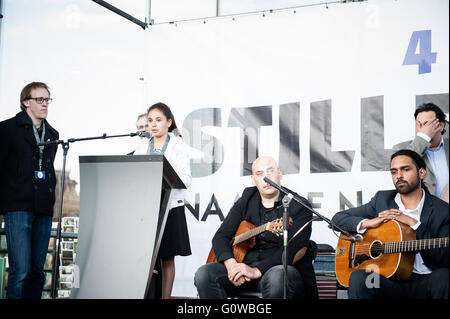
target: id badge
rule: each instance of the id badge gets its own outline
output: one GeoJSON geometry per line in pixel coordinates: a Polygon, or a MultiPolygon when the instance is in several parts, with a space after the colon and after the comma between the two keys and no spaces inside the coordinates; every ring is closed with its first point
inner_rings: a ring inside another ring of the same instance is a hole
{"type": "Polygon", "coordinates": [[[46,178],[46,176],[45,171],[35,171],[35,177],[36,179],[45,180],[46,178]]]}

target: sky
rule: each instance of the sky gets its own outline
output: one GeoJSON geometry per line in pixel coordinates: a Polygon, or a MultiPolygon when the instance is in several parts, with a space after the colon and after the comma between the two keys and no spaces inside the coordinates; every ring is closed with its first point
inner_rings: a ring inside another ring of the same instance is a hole
{"type": "MultiPolygon", "coordinates": [[[[32,81],[42,81],[49,84],[53,99],[47,120],[61,131],[61,139],[78,138],[95,136],[124,134],[135,131],[135,116],[144,112],[152,102],[146,90],[147,82],[145,78],[145,32],[142,28],[92,1],[54,0],[4,0],[0,44],[0,118],[4,119],[15,115],[19,110],[18,96],[24,85],[32,81]],[[82,125],[87,121],[96,121],[98,125],[82,125]],[[69,118],[72,125],[66,125],[69,118]]],[[[206,0],[151,0],[151,17],[156,23],[214,16],[216,12],[216,1],[206,0]]],[[[129,139],[93,141],[81,148],[73,143],[67,157],[67,169],[72,178],[78,180],[78,155],[92,154],[99,151],[105,155],[127,153],[133,150],[137,140],[129,139]]],[[[220,0],[220,15],[247,12],[315,3],[320,1],[304,0],[220,0]]],[[[112,0],[111,4],[145,22],[148,3],[144,0],[112,0]]],[[[62,167],[62,152],[58,152],[55,162],[56,169],[62,167]]]]}

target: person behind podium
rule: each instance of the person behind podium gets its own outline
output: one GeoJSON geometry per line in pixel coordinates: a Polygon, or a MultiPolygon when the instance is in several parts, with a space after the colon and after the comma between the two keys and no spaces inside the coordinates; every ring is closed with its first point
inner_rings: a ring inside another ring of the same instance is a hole
{"type": "MultiPolygon", "coordinates": [[[[186,187],[190,186],[192,180],[190,168],[190,160],[188,154],[188,146],[183,141],[178,131],[174,117],[169,107],[162,103],[156,103],[149,108],[147,113],[149,126],[148,130],[152,133],[152,138],[143,138],[135,151],[134,155],[145,154],[163,154],[174,169],[186,187]]],[[[184,189],[174,189],[171,202],[169,204],[170,211],[169,211],[158,255],[162,262],[162,299],[170,299],[175,273],[175,267],[174,256],[191,256],[191,251],[189,237],[184,208],[184,189]]]]}
{"type": "Polygon", "coordinates": [[[148,122],[147,113],[143,113],[138,116],[136,123],[136,127],[137,131],[141,132],[145,132],[148,130],[149,126],[148,122]]]}
{"type": "MultiPolygon", "coordinates": [[[[252,166],[252,182],[256,186],[245,188],[240,199],[233,206],[212,239],[213,249],[218,261],[209,263],[200,267],[195,274],[194,282],[200,299],[223,299],[234,296],[247,291],[260,291],[263,298],[280,299],[284,297],[284,268],[282,264],[283,246],[283,236],[277,236],[270,232],[264,232],[257,236],[255,246],[249,250],[242,262],[238,262],[233,253],[231,243],[240,224],[245,221],[257,226],[270,222],[283,216],[284,209],[282,202],[284,194],[264,181],[265,176],[279,185],[283,174],[272,157],[261,156],[255,160],[252,166]]],[[[293,222],[288,234],[289,241],[288,256],[288,273],[287,298],[308,298],[317,299],[318,296],[310,246],[311,224],[312,214],[307,208],[292,200],[289,206],[289,215],[293,222]],[[297,236],[293,236],[302,226],[306,226],[297,236]]],[[[311,207],[310,203],[306,199],[301,198],[305,205],[311,207]]]]}
{"type": "MultiPolygon", "coordinates": [[[[138,132],[146,132],[148,131],[149,123],[148,125],[147,113],[143,113],[139,115],[138,116],[136,122],[136,128],[138,132]]],[[[135,150],[131,152],[126,154],[129,155],[134,155],[135,150]]],[[[141,140],[145,137],[141,137],[140,135],[139,139],[141,140]]],[[[140,142],[139,140],[139,142],[138,145],[140,142]]]]}
{"type": "Polygon", "coordinates": [[[41,299],[45,278],[44,269],[51,232],[56,181],[54,167],[54,161],[58,146],[52,145],[38,148],[37,143],[50,140],[57,140],[59,136],[58,132],[47,122],[48,108],[52,100],[50,94],[48,86],[41,82],[32,82],[23,88],[20,95],[20,107],[22,111],[13,118],[0,122],[0,212],[3,216],[4,220],[9,262],[9,277],[6,297],[12,299],[41,299]]]}

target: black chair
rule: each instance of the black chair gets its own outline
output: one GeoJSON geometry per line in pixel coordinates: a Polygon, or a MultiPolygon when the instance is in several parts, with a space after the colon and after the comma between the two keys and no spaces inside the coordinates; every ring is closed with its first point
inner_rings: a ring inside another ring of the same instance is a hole
{"type": "MultiPolygon", "coordinates": [[[[257,291],[249,291],[245,292],[242,292],[238,294],[238,295],[233,298],[237,299],[249,299],[262,298],[262,293],[257,291]]],[[[314,261],[317,255],[318,247],[316,243],[312,240],[309,241],[308,249],[306,253],[310,254],[312,259],[312,263],[314,263],[314,261]]],[[[300,258],[297,255],[294,258],[294,265],[296,261],[296,258],[300,258]]]]}

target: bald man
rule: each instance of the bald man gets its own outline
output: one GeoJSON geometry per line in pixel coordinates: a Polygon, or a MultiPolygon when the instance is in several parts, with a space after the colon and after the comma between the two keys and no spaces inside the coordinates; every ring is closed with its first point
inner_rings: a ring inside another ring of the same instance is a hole
{"type": "MultiPolygon", "coordinates": [[[[196,273],[194,280],[200,298],[215,299],[231,297],[247,291],[260,291],[263,298],[278,299],[283,298],[283,282],[284,270],[282,264],[283,238],[270,232],[263,232],[255,238],[255,246],[248,251],[243,261],[239,262],[235,259],[230,243],[242,221],[246,221],[256,226],[261,225],[282,217],[284,209],[282,203],[284,195],[264,181],[264,176],[281,186],[282,173],[274,159],[265,155],[255,160],[252,166],[252,174],[251,179],[254,186],[244,189],[242,196],[233,206],[213,238],[212,245],[218,261],[201,266],[196,273]]],[[[289,215],[293,222],[288,234],[289,241],[288,254],[288,277],[287,298],[312,298],[317,299],[317,289],[310,250],[311,224],[307,223],[312,219],[311,211],[292,200],[289,207],[289,215]],[[305,223],[307,225],[297,236],[292,237],[305,223]]],[[[301,198],[308,207],[312,206],[306,199],[301,198]]]]}

